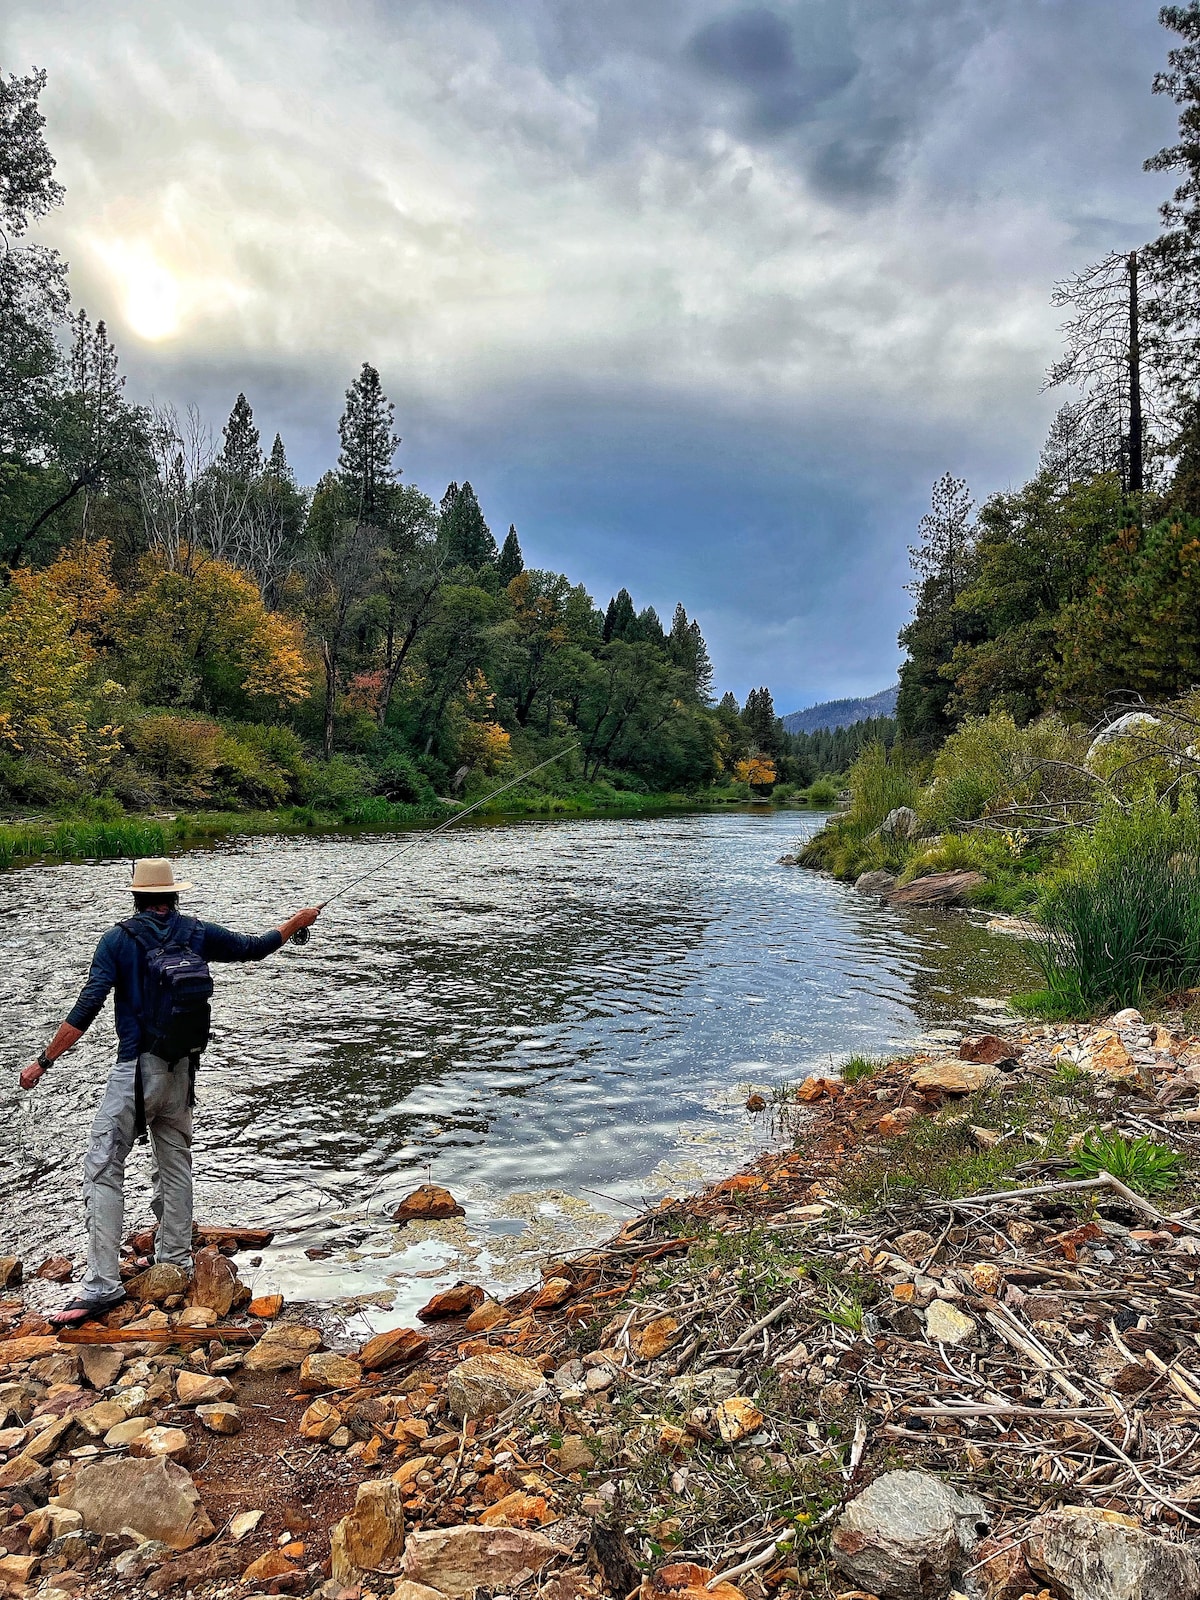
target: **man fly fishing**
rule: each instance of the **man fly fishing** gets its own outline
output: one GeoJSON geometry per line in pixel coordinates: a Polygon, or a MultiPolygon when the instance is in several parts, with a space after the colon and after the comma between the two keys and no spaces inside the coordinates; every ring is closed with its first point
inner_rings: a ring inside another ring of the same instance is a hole
{"type": "Polygon", "coordinates": [[[209,1039],[212,981],[208,963],[258,961],[270,955],[315,921],[322,907],[305,908],[265,935],[245,935],[179,913],[178,896],[193,885],[176,881],[170,861],[145,858],[134,863],[131,882],[136,914],[110,928],[99,941],[82,994],[44,1051],[20,1073],[21,1089],[32,1090],[48,1068],[80,1039],[113,991],[119,1053],[93,1126],[84,1165],[84,1194],[88,1233],[87,1274],[78,1297],[50,1319],[58,1327],[76,1326],[121,1304],[126,1299],[120,1276],[119,1248],[123,1231],[125,1162],[136,1140],[150,1138],[154,1160],[152,1208],[158,1220],[155,1260],[189,1269],[192,1237],[192,1112],[196,1067],[209,1039]]]}

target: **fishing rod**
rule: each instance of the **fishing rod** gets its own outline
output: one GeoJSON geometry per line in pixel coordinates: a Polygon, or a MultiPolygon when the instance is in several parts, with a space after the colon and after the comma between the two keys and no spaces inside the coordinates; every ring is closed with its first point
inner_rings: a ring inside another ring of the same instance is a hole
{"type": "MultiPolygon", "coordinates": [[[[350,880],[320,905],[321,911],[358,885],[420,846],[425,839],[441,833],[504,793],[516,787],[533,775],[556,762],[579,745],[577,740],[532,768],[528,769],[455,814],[431,830],[422,832],[399,849],[361,874],[350,880]]],[[[302,927],[294,933],[292,942],[298,945],[307,945],[311,936],[311,927],[302,927]]]]}

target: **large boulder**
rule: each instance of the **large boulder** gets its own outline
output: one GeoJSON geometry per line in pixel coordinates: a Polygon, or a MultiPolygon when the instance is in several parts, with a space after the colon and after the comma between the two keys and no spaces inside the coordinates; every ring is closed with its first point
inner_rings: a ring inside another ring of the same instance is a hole
{"type": "Polygon", "coordinates": [[[405,1546],[402,1567],[404,1578],[440,1592],[451,1600],[457,1600],[478,1588],[494,1590],[515,1588],[540,1569],[552,1557],[563,1552],[544,1534],[515,1528],[462,1525],[421,1531],[410,1535],[405,1546]]]}
{"type": "Polygon", "coordinates": [[[900,806],[892,809],[871,836],[907,841],[918,838],[922,831],[922,825],[919,817],[915,810],[908,806],[900,806]]]}
{"type": "Polygon", "coordinates": [[[1160,726],[1160,719],[1147,712],[1134,711],[1122,715],[1097,733],[1089,747],[1085,761],[1089,765],[1106,746],[1124,738],[1135,738],[1148,735],[1150,730],[1160,726]]]}
{"type": "Polygon", "coordinates": [[[151,1459],[111,1458],[82,1466],[60,1497],[60,1503],[82,1515],[84,1528],[95,1534],[119,1534],[123,1528],[132,1528],[147,1538],[158,1540],[176,1550],[186,1550],[212,1535],[215,1529],[200,1501],[199,1493],[188,1471],[162,1456],[151,1459]]]}
{"type": "Polygon", "coordinates": [[[859,894],[884,898],[895,889],[897,880],[895,875],[883,869],[876,869],[861,873],[852,886],[859,894]]]}
{"type": "Polygon", "coordinates": [[[988,1515],[984,1504],[974,1496],[961,1495],[935,1477],[920,1471],[891,1471],[878,1478],[846,1508],[832,1535],[832,1555],[837,1568],[859,1587],[885,1600],[921,1600],[942,1593],[968,1560],[969,1554],[988,1529],[988,1515]]]}
{"type": "Polygon", "coordinates": [[[1200,1595],[1200,1565],[1188,1548],[1146,1532],[1134,1518],[1093,1507],[1069,1506],[1044,1514],[1034,1521],[1025,1545],[1026,1560],[1031,1569],[1067,1600],[1196,1600],[1200,1595]]]}
{"type": "Polygon", "coordinates": [[[367,1582],[373,1573],[395,1569],[399,1564],[404,1548],[403,1490],[396,1484],[388,1479],[360,1484],[352,1513],[335,1525],[330,1533],[332,1578],[341,1585],[350,1586],[367,1582]]]}
{"type": "Polygon", "coordinates": [[[986,881],[983,874],[966,870],[953,870],[919,877],[907,884],[894,889],[886,895],[887,903],[895,907],[939,907],[957,904],[986,881]]]}
{"type": "Polygon", "coordinates": [[[469,1358],[450,1370],[447,1381],[447,1404],[454,1415],[465,1420],[477,1420],[500,1413],[525,1396],[539,1390],[545,1381],[541,1369],[529,1360],[494,1350],[469,1358]]]}
{"type": "Polygon", "coordinates": [[[998,1068],[946,1056],[915,1069],[909,1081],[915,1093],[927,1099],[939,1099],[944,1096],[958,1096],[980,1092],[1003,1079],[1004,1075],[998,1068]]]}

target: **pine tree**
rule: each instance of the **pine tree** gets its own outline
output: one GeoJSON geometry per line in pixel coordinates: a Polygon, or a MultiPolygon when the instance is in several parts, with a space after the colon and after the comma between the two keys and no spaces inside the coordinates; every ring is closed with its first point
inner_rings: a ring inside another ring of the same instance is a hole
{"type": "Polygon", "coordinates": [[[517,535],[515,525],[511,524],[499,557],[497,568],[502,583],[506,585],[524,570],[524,562],[517,535]]]}
{"type": "Polygon", "coordinates": [[[750,690],[741,717],[753,749],[768,755],[776,755],[781,752],[783,741],[782,725],[776,717],[772,694],[766,686],[750,690]]]}
{"type": "Polygon", "coordinates": [[[637,617],[631,595],[623,587],[610,602],[606,613],[603,632],[603,639],[606,644],[615,639],[630,641],[637,633],[637,617]]]}
{"type": "Polygon", "coordinates": [[[295,486],[295,479],[287,459],[281,435],[277,432],[268,458],[263,470],[265,476],[275,482],[295,486]]]}
{"type": "Polygon", "coordinates": [[[702,703],[711,703],[712,693],[713,669],[701,631],[697,622],[688,619],[685,608],[679,602],[674,613],[670,633],[667,639],[667,652],[673,663],[687,674],[695,697],[702,703]]]}
{"type": "Polygon", "coordinates": [[[1146,252],[1157,272],[1159,292],[1148,309],[1151,324],[1162,337],[1163,355],[1173,386],[1187,397],[1200,379],[1200,120],[1200,0],[1191,0],[1190,5],[1165,5],[1159,12],[1160,23],[1178,35],[1183,42],[1168,53],[1168,69],[1155,75],[1153,92],[1169,96],[1179,107],[1179,142],[1161,150],[1144,164],[1149,171],[1181,173],[1183,179],[1161,210],[1163,231],[1146,252]]]}
{"type": "Polygon", "coordinates": [[[494,539],[486,522],[474,490],[468,480],[460,487],[454,481],[449,485],[441,503],[439,535],[450,566],[466,566],[476,569],[497,563],[497,551],[494,539]]]}
{"type": "Polygon", "coordinates": [[[346,392],[346,406],[339,423],[341,449],[338,460],[338,474],[349,512],[358,522],[377,524],[387,515],[389,492],[400,475],[391,463],[401,440],[393,432],[394,408],[382,390],[378,370],[364,361],[360,374],[346,392]]]}
{"type": "Polygon", "coordinates": [[[244,393],[239,393],[227,423],[223,429],[224,445],[220,458],[221,466],[235,477],[248,482],[257,479],[263,468],[259,431],[254,425],[252,410],[244,393]]]}
{"type": "Polygon", "coordinates": [[[651,644],[660,649],[666,649],[666,635],[654,606],[647,606],[637,615],[634,627],[627,636],[631,642],[639,642],[651,644]]]}

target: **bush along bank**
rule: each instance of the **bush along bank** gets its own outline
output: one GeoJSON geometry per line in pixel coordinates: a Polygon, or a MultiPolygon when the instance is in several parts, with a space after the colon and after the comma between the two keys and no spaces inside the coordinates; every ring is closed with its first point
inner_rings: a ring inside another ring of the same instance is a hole
{"type": "Polygon", "coordinates": [[[875,745],[864,753],[849,774],[849,804],[790,860],[833,873],[893,905],[969,905],[1032,918],[1042,935],[1031,947],[1044,972],[1044,988],[1018,999],[1022,1007],[1048,1017],[1083,1018],[1128,1005],[1141,1005],[1200,982],[1200,813],[1197,808],[1196,696],[1164,709],[1125,717],[1111,736],[1069,726],[1053,715],[1019,728],[1006,713],[968,720],[932,758],[875,745]]]}
{"type": "MultiPolygon", "coordinates": [[[[760,1113],[780,1119],[781,1146],[748,1169],[689,1198],[668,1198],[626,1223],[606,1246],[544,1262],[541,1280],[500,1304],[470,1283],[435,1293],[417,1320],[345,1349],[306,1312],[239,1284],[236,1264],[267,1236],[201,1228],[193,1278],[165,1266],[129,1278],[131,1301],[86,1340],[55,1338],[34,1308],[44,1278],[71,1274],[70,1260],[43,1263],[23,1306],[19,1263],[0,1257],[0,1510],[5,1518],[0,1580],[20,1592],[223,1595],[240,1579],[250,1592],[456,1600],[472,1592],[621,1600],[795,1600],[810,1595],[1010,1597],[1047,1591],[1072,1600],[1113,1592],[1163,1600],[1200,1593],[1200,1570],[1187,1543],[1200,1519],[1200,1381],[1193,1358],[1200,1329],[1194,1151],[1200,1045],[1178,1016],[1154,1027],[1128,1011],[1093,1029],[1053,1026],[961,1039],[956,1053],[859,1066],[849,1078],[810,1078],[760,1113]],[[1134,1589],[1113,1586],[1133,1566],[1134,1589]]],[[[458,1215],[453,1196],[427,1185],[399,1203],[395,1220],[458,1215]]]]}

